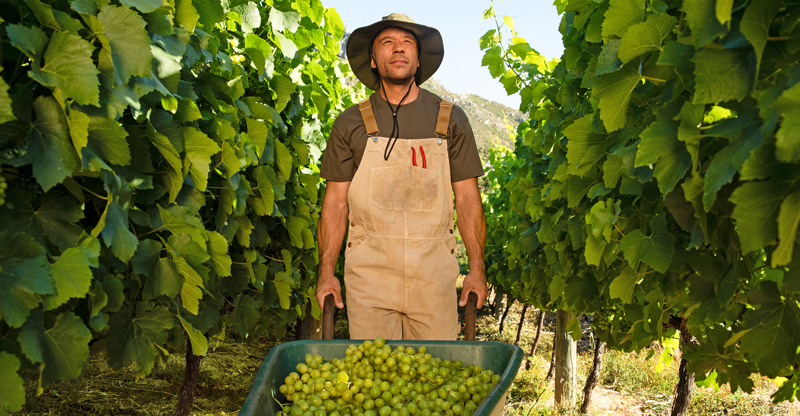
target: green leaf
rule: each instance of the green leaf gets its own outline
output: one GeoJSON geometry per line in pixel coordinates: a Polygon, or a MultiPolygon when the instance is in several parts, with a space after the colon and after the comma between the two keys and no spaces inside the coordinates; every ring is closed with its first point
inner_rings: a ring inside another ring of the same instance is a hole
{"type": "Polygon", "coordinates": [[[291,286],[295,283],[291,277],[291,273],[287,272],[276,272],[274,283],[278,294],[280,305],[282,309],[288,309],[291,305],[291,292],[292,294],[291,286]]]}
{"type": "Polygon", "coordinates": [[[30,7],[39,22],[44,26],[55,29],[61,29],[54,17],[52,8],[49,4],[45,4],[38,0],[27,0],[25,3],[30,7]]]}
{"type": "Polygon", "coordinates": [[[653,16],[645,22],[639,23],[631,26],[621,39],[618,55],[620,60],[625,63],[649,51],[660,50],[664,40],[671,32],[678,20],[675,17],[665,14],[653,16]]]}
{"type": "Polygon", "coordinates": [[[670,41],[665,44],[662,49],[657,62],[658,65],[677,65],[683,63],[688,53],[689,55],[693,50],[692,46],[675,41],[670,41]]]}
{"type": "Polygon", "coordinates": [[[719,23],[724,25],[730,22],[734,0],[717,0],[716,5],[716,16],[719,23]]]}
{"type": "Polygon", "coordinates": [[[266,142],[268,140],[269,128],[263,123],[255,119],[247,118],[246,120],[248,136],[252,139],[255,146],[256,155],[261,158],[265,148],[266,142]]]}
{"type": "Polygon", "coordinates": [[[780,211],[778,218],[778,230],[779,244],[773,253],[771,266],[774,268],[787,265],[792,261],[793,249],[795,244],[798,226],[800,225],[800,192],[796,192],[786,197],[781,204],[780,211]]]}
{"type": "Polygon", "coordinates": [[[682,5],[691,31],[693,43],[695,48],[699,49],[715,39],[726,34],[728,30],[717,18],[716,0],[696,0],[686,2],[682,5]]]}
{"type": "Polygon", "coordinates": [[[645,16],[645,6],[643,0],[611,0],[609,9],[605,14],[605,18],[602,24],[602,36],[607,39],[613,37],[622,37],[630,26],[634,25],[643,21],[645,16]]]}
{"type": "Polygon", "coordinates": [[[246,4],[233,8],[240,14],[241,20],[241,30],[245,33],[252,33],[253,31],[261,26],[261,17],[258,6],[250,0],[246,4]]]}
{"type": "Polygon", "coordinates": [[[92,338],[91,332],[84,324],[80,318],[76,316],[70,311],[61,314],[56,318],[54,326],[46,330],[42,313],[38,311],[33,314],[23,326],[19,338],[21,347],[26,356],[33,362],[41,362],[39,386],[40,389],[57,381],[74,379],[81,375],[84,364],[89,356],[89,343],[92,338]]]}
{"type": "MultiPolygon", "coordinates": [[[[0,314],[11,327],[18,327],[22,325],[32,309],[39,305],[39,298],[36,294],[55,294],[55,288],[50,273],[50,266],[44,253],[13,262],[3,261],[0,265],[0,314]]],[[[17,234],[13,236],[3,233],[0,237],[4,237],[2,243],[11,243],[22,239],[21,243],[26,243],[24,234],[17,234]]]]}
{"type": "MultiPolygon", "coordinates": [[[[9,87],[3,78],[0,78],[0,124],[10,121],[16,120],[16,116],[13,114],[11,97],[8,94],[9,87]]],[[[3,70],[2,66],[0,66],[0,72],[4,71],[3,70]]]]}
{"type": "Polygon", "coordinates": [[[274,7],[270,9],[269,18],[269,22],[274,32],[296,32],[300,24],[301,17],[299,13],[295,12],[284,12],[274,7]]]}
{"type": "Polygon", "coordinates": [[[207,32],[211,33],[214,27],[214,24],[223,20],[225,15],[221,2],[214,0],[192,0],[195,8],[200,16],[199,22],[203,25],[203,29],[207,32]]]}
{"type": "Polygon", "coordinates": [[[264,202],[265,207],[263,215],[271,215],[273,211],[275,198],[272,183],[269,177],[265,166],[261,166],[254,169],[254,177],[257,182],[257,188],[259,192],[259,196],[264,202]]]}
{"type": "Polygon", "coordinates": [[[612,132],[621,128],[626,124],[628,105],[634,89],[638,84],[641,78],[634,64],[630,64],[623,67],[618,71],[598,77],[592,89],[592,99],[599,99],[600,116],[608,132],[612,132]]]}
{"type": "Polygon", "coordinates": [[[688,347],[686,355],[688,362],[687,370],[699,374],[707,374],[712,371],[716,371],[720,375],[724,374],[726,379],[731,383],[731,391],[735,392],[740,387],[745,391],[752,392],[754,388],[754,383],[749,377],[753,371],[743,358],[739,352],[727,351],[719,346],[711,343],[704,343],[698,346],[688,347]]]}
{"type": "Polygon", "coordinates": [[[756,54],[756,67],[754,79],[757,79],[758,70],[761,65],[762,56],[769,36],[769,28],[776,14],[783,4],[783,0],[764,0],[751,3],[747,8],[742,18],[740,25],[740,31],[754,47],[756,54]]]}
{"type": "Polygon", "coordinates": [[[747,311],[744,320],[745,329],[753,329],[741,338],[741,349],[744,353],[749,355],[749,360],[755,362],[762,374],[778,375],[786,366],[791,366],[796,362],[797,348],[800,343],[800,310],[796,301],[792,299],[783,299],[774,282],[761,282],[761,289],[753,289],[748,296],[748,302],[757,309],[747,311]]]}
{"type": "Polygon", "coordinates": [[[655,164],[654,176],[658,179],[659,189],[663,196],[672,191],[677,184],[685,175],[692,165],[691,156],[682,142],[677,138],[678,130],[678,124],[673,122],[656,121],[646,128],[641,134],[641,141],[638,146],[635,162],[635,167],[655,164]]]}
{"type": "Polygon", "coordinates": [[[208,346],[208,341],[205,335],[200,331],[194,328],[190,323],[185,320],[180,316],[178,317],[191,343],[193,355],[204,356],[207,354],[208,346]]]}
{"type": "Polygon", "coordinates": [[[577,207],[580,203],[582,199],[589,191],[595,183],[595,179],[591,177],[581,178],[573,176],[569,178],[567,191],[568,207],[571,208],[577,207]]]}
{"type": "Polygon", "coordinates": [[[126,138],[128,134],[122,126],[116,121],[106,118],[95,117],[91,119],[88,129],[88,146],[99,156],[110,163],[123,166],[129,165],[131,160],[131,152],[126,138]]]}
{"type": "Polygon", "coordinates": [[[750,94],[755,76],[755,63],[752,52],[745,50],[737,50],[704,48],[696,53],[694,60],[696,67],[695,73],[696,81],[696,90],[692,103],[697,104],[712,104],[732,100],[741,100],[750,94]]]}
{"type": "Polygon", "coordinates": [[[107,338],[108,363],[113,367],[119,369],[133,363],[137,366],[137,374],[141,376],[148,375],[152,370],[159,352],[166,343],[171,330],[176,324],[173,316],[165,306],[158,306],[148,312],[145,308],[144,303],[138,303],[135,309],[130,307],[112,315],[109,321],[109,332],[107,338]]]}
{"type": "Polygon", "coordinates": [[[102,230],[101,234],[106,245],[110,246],[115,256],[124,262],[128,262],[134,255],[139,242],[135,235],[131,232],[128,220],[128,211],[124,204],[116,197],[108,203],[107,210],[105,216],[105,226],[102,230]]]}
{"type": "MultiPolygon", "coordinates": [[[[92,272],[90,268],[90,261],[84,249],[80,247],[74,247],[68,249],[61,254],[58,259],[51,267],[51,276],[54,281],[56,290],[56,295],[42,296],[42,301],[44,305],[44,310],[51,310],[63,304],[71,298],[83,298],[89,290],[91,286],[92,276],[92,272]]],[[[98,252],[94,253],[95,256],[99,255],[99,246],[98,252]]]]}
{"type": "Polygon", "coordinates": [[[201,248],[205,248],[205,239],[203,236],[204,227],[202,221],[186,208],[181,206],[173,206],[168,209],[157,206],[164,226],[174,234],[184,233],[188,234],[201,248]]]}
{"type": "Polygon", "coordinates": [[[274,91],[277,96],[275,103],[275,109],[279,112],[281,112],[291,100],[292,95],[296,89],[296,85],[290,78],[280,74],[276,74],[270,82],[270,88],[274,91]]]}
{"type": "Polygon", "coordinates": [[[201,264],[209,260],[210,256],[207,252],[205,246],[202,246],[193,240],[192,237],[185,233],[173,233],[168,240],[168,246],[173,252],[178,254],[194,267],[200,267],[201,264]]]}
{"type": "Polygon", "coordinates": [[[291,176],[292,170],[292,158],[291,154],[286,146],[279,140],[275,140],[274,144],[275,146],[275,159],[278,171],[280,173],[284,180],[288,181],[291,176]]]}
{"type": "Polygon", "coordinates": [[[147,13],[152,12],[162,6],[162,0],[120,0],[123,5],[130,7],[134,7],[143,13],[147,13]]]}
{"type": "Polygon", "coordinates": [[[180,290],[180,295],[183,307],[192,314],[197,315],[199,306],[199,302],[203,296],[202,289],[204,289],[203,280],[201,276],[180,256],[174,256],[172,260],[176,269],[185,278],[180,290]]]}
{"type": "Polygon", "coordinates": [[[632,267],[638,267],[640,261],[642,261],[654,269],[662,273],[666,272],[672,260],[674,249],[675,238],[668,230],[666,226],[666,217],[663,213],[656,216],[650,221],[651,231],[651,235],[647,236],[638,229],[630,232],[622,237],[620,247],[626,259],[632,267]]]}
{"type": "Polygon", "coordinates": [[[775,140],[776,149],[775,156],[777,160],[787,162],[797,162],[800,158],[800,84],[796,84],[784,91],[776,100],[772,106],[778,112],[782,119],[779,129],[775,135],[776,141],[775,140]]]}
{"type": "Polygon", "coordinates": [[[4,351],[0,351],[0,377],[4,382],[0,387],[0,411],[6,411],[15,412],[21,410],[25,400],[25,391],[23,385],[23,380],[19,373],[21,362],[17,357],[4,351]]]}
{"type": "Polygon", "coordinates": [[[232,261],[228,252],[228,243],[222,235],[214,231],[209,231],[208,234],[209,239],[208,244],[208,253],[211,259],[211,264],[218,276],[222,277],[231,276],[231,269],[232,261]]]}
{"type": "Polygon", "coordinates": [[[99,72],[92,59],[93,46],[88,42],[77,36],[64,32],[53,32],[52,37],[44,54],[45,65],[39,69],[35,67],[29,75],[43,85],[55,88],[61,91],[61,99],[74,99],[78,104],[99,106],[99,81],[97,76],[99,72]]]}
{"type": "Polygon", "coordinates": [[[87,146],[88,141],[90,118],[84,113],[73,108],[69,113],[67,120],[69,129],[69,133],[74,147],[78,156],[82,159],[82,149],[87,146]]]}
{"type": "MultiPolygon", "coordinates": [[[[621,40],[617,39],[612,39],[605,43],[600,54],[597,59],[597,65],[596,63],[594,74],[598,76],[616,71],[622,66],[622,62],[619,58],[618,54],[621,40]]],[[[584,80],[589,79],[589,76],[585,76],[584,80]]]]}
{"type": "Polygon", "coordinates": [[[156,131],[152,124],[147,124],[147,136],[164,158],[168,165],[167,169],[169,181],[169,201],[174,202],[183,184],[182,166],[183,166],[180,156],[168,138],[168,137],[156,131]]]}
{"type": "Polygon", "coordinates": [[[51,243],[61,250],[65,250],[77,244],[84,230],[75,223],[85,218],[80,204],[74,198],[62,196],[59,192],[49,192],[42,197],[40,206],[36,209],[26,209],[24,212],[26,216],[21,218],[19,225],[28,225],[23,230],[31,235],[36,235],[40,232],[51,243]]]}
{"type": "Polygon", "coordinates": [[[72,145],[68,130],[68,124],[63,111],[53,97],[39,96],[33,104],[37,117],[28,134],[28,138],[24,143],[26,152],[21,161],[32,164],[34,177],[45,191],[60,183],[74,171],[80,168],[80,161],[72,145]]]}
{"type": "Polygon", "coordinates": [[[182,127],[181,129],[185,142],[186,157],[191,163],[189,174],[196,187],[200,191],[205,191],[207,187],[208,174],[211,168],[210,164],[212,156],[221,151],[220,147],[204,133],[199,129],[192,127],[182,127]]]}
{"type": "Polygon", "coordinates": [[[158,241],[150,239],[146,239],[141,241],[132,260],[132,266],[135,273],[142,275],[150,275],[157,264],[159,260],[160,253],[164,246],[158,241]]]}
{"type": "MultiPolygon", "coordinates": [[[[126,7],[104,6],[97,16],[103,26],[104,32],[108,38],[111,50],[111,55],[114,68],[115,85],[125,85],[132,76],[150,77],[152,56],[150,45],[151,43],[145,28],[146,23],[138,13],[126,7]]],[[[133,6],[129,3],[142,3],[148,1],[156,6],[146,11],[136,4],[137,8],[144,12],[149,12],[162,5],[160,0],[129,0],[122,3],[133,6]]]]}
{"type": "Polygon", "coordinates": [[[599,201],[591,207],[590,214],[585,217],[587,223],[593,236],[597,239],[602,239],[608,242],[611,242],[611,234],[613,230],[613,224],[615,223],[620,212],[619,201],[616,205],[612,199],[604,200],[599,201]]]}
{"type": "Polygon", "coordinates": [[[307,221],[299,217],[290,217],[286,224],[286,227],[289,233],[292,245],[298,248],[302,249],[303,245],[302,230],[309,226],[307,221]]]}
{"type": "Polygon", "coordinates": [[[176,0],[175,9],[175,23],[188,32],[194,32],[195,27],[200,17],[191,0],[176,0]]]}
{"type": "Polygon", "coordinates": [[[239,295],[234,301],[234,311],[232,315],[233,325],[234,329],[242,335],[247,336],[258,321],[259,315],[257,310],[259,307],[258,303],[248,295],[239,295]]]}
{"type": "Polygon", "coordinates": [[[160,258],[153,271],[148,277],[144,285],[143,294],[143,299],[151,299],[163,295],[171,298],[178,296],[186,279],[180,273],[173,261],[167,258],[160,258]]]}
{"type": "Polygon", "coordinates": [[[621,274],[614,279],[609,287],[609,293],[612,298],[617,298],[621,299],[623,303],[627,304],[631,303],[636,286],[638,284],[643,280],[643,276],[638,273],[631,267],[627,266],[622,270],[621,274]]]}
{"type": "Polygon", "coordinates": [[[248,34],[245,38],[245,54],[248,55],[255,66],[259,74],[263,74],[266,68],[267,61],[272,55],[272,49],[268,42],[254,34],[248,34]]]}
{"type": "Polygon", "coordinates": [[[800,170],[793,169],[779,172],[772,179],[761,182],[750,182],[738,186],[729,199],[736,205],[731,216],[736,221],[742,252],[746,254],[758,250],[767,245],[775,242],[778,236],[778,223],[780,207],[787,196],[799,190],[800,170]]]}
{"type": "Polygon", "coordinates": [[[42,30],[37,27],[31,27],[15,24],[11,24],[6,27],[6,31],[12,45],[23,52],[35,62],[40,62],[43,58],[45,49],[49,40],[47,36],[42,30]]]}

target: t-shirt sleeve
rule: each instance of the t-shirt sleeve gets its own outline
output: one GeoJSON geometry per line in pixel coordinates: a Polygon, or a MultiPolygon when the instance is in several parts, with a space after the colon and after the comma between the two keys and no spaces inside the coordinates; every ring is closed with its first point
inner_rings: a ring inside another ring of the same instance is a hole
{"type": "Polygon", "coordinates": [[[459,106],[454,106],[451,114],[450,125],[450,130],[452,138],[449,142],[449,154],[451,166],[451,182],[457,182],[472,178],[483,176],[484,172],[474,135],[465,112],[459,106]]]}
{"type": "Polygon", "coordinates": [[[353,152],[349,144],[349,138],[342,134],[342,127],[337,119],[334,123],[323,155],[322,164],[320,170],[320,176],[328,181],[337,182],[348,182],[353,179],[356,170],[353,152]]]}

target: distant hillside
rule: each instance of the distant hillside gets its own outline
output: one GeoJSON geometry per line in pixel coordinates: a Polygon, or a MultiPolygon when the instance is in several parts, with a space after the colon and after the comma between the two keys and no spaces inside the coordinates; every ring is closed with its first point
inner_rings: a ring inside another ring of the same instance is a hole
{"type": "Polygon", "coordinates": [[[433,78],[424,83],[421,87],[443,98],[453,102],[464,110],[468,117],[474,133],[479,150],[482,156],[486,155],[486,149],[493,147],[498,142],[513,150],[514,144],[506,127],[507,122],[514,130],[525,118],[524,114],[519,111],[493,101],[488,100],[474,94],[459,94],[450,92],[437,80],[433,78]]]}

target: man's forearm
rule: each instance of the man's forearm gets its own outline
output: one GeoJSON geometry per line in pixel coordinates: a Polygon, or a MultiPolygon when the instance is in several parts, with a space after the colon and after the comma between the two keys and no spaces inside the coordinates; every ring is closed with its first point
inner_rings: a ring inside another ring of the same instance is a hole
{"type": "Polygon", "coordinates": [[[347,226],[349,210],[346,204],[343,205],[328,201],[330,202],[323,205],[318,225],[319,271],[320,275],[325,274],[333,274],[347,226]]]}
{"type": "Polygon", "coordinates": [[[481,200],[479,193],[468,193],[461,198],[456,200],[457,222],[460,233],[466,249],[469,261],[470,271],[478,271],[485,276],[484,256],[486,237],[486,223],[481,200]]]}

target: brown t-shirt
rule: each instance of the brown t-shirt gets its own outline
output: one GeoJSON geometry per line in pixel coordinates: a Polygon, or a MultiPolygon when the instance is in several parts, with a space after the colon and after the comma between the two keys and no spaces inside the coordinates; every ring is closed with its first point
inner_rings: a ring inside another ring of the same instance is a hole
{"type": "MultiPolygon", "coordinates": [[[[347,182],[352,180],[361,161],[368,137],[358,106],[354,105],[342,112],[335,121],[323,157],[320,176],[327,180],[335,182],[347,182]]],[[[466,115],[460,107],[454,105],[451,114],[446,139],[448,143],[449,151],[451,182],[456,182],[480,176],[484,174],[473,133],[466,115]]],[[[434,138],[441,98],[426,90],[420,88],[418,96],[413,102],[402,105],[397,113],[400,139],[419,139],[434,138]]],[[[379,94],[375,93],[370,96],[372,108],[379,130],[379,136],[388,138],[392,131],[393,119],[389,105],[379,94]]]]}

